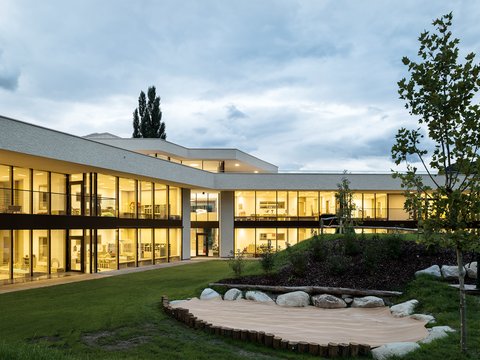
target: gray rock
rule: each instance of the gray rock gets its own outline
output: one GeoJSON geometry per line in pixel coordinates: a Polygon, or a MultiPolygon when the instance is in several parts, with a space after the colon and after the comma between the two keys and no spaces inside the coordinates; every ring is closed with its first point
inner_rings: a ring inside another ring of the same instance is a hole
{"type": "Polygon", "coordinates": [[[351,304],[353,301],[354,300],[350,297],[347,297],[343,299],[347,305],[351,304]]]}
{"type": "MultiPolygon", "coordinates": [[[[312,296],[312,302],[314,306],[321,308],[332,309],[339,308],[343,308],[347,307],[347,305],[345,300],[329,294],[320,294],[322,295],[318,295],[312,296]]],[[[350,299],[351,301],[351,298],[347,298],[350,299]]]]}
{"type": "Polygon", "coordinates": [[[449,332],[455,332],[455,330],[448,326],[437,326],[429,329],[428,328],[429,335],[424,339],[419,342],[420,343],[426,344],[430,343],[435,340],[443,338],[447,336],[449,332]]]}
{"type": "Polygon", "coordinates": [[[471,262],[465,266],[466,268],[467,274],[469,278],[476,279],[477,277],[477,262],[471,262]]]}
{"type": "Polygon", "coordinates": [[[393,356],[401,357],[407,354],[420,348],[420,345],[414,342],[398,342],[396,343],[391,343],[385,344],[372,350],[372,355],[373,359],[378,360],[384,360],[389,358],[393,356]]]}
{"type": "Polygon", "coordinates": [[[403,317],[408,316],[413,314],[415,307],[419,304],[418,300],[413,299],[415,300],[411,300],[392,306],[390,309],[393,316],[398,317],[403,317]]]}
{"type": "Polygon", "coordinates": [[[383,299],[373,296],[365,296],[367,297],[355,298],[354,299],[352,305],[352,307],[357,308],[366,308],[381,307],[385,306],[383,299]]]}
{"type": "Polygon", "coordinates": [[[260,302],[273,302],[272,298],[271,298],[266,294],[262,292],[258,291],[247,291],[245,295],[245,297],[248,301],[249,300],[260,302]]]}
{"type": "Polygon", "coordinates": [[[208,300],[217,299],[221,299],[221,295],[217,292],[214,290],[210,288],[205,288],[202,292],[200,296],[200,300],[208,300]]]}
{"type": "Polygon", "coordinates": [[[240,289],[233,288],[231,289],[229,289],[224,295],[224,300],[231,301],[242,299],[243,297],[242,291],[238,290],[240,289]]]}
{"type": "Polygon", "coordinates": [[[410,315],[410,318],[420,321],[424,321],[427,324],[435,323],[436,322],[435,318],[431,315],[423,314],[412,314],[414,315],[410,315]]]}
{"type": "Polygon", "coordinates": [[[442,276],[440,269],[441,268],[437,265],[433,265],[428,268],[415,272],[415,275],[416,277],[423,274],[430,275],[439,278],[443,277],[442,276]]]}
{"type": "Polygon", "coordinates": [[[310,297],[308,293],[301,291],[294,291],[296,292],[291,292],[284,294],[278,296],[276,300],[277,305],[291,307],[305,307],[309,305],[310,303],[310,297]]]}
{"type": "MultiPolygon", "coordinates": [[[[447,280],[454,280],[458,279],[459,275],[458,266],[451,266],[444,265],[441,269],[442,276],[447,280]]],[[[465,274],[465,269],[463,272],[463,277],[465,274]]]]}

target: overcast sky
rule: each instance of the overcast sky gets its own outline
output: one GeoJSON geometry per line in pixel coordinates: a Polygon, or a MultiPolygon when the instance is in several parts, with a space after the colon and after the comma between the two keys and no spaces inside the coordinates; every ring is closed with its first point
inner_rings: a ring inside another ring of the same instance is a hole
{"type": "Polygon", "coordinates": [[[389,171],[392,167],[389,152],[399,126],[414,126],[417,120],[410,118],[398,96],[396,82],[408,74],[400,61],[403,56],[416,57],[419,32],[431,28],[432,20],[450,11],[454,13],[454,35],[461,39],[462,52],[480,52],[480,3],[476,1],[405,0],[401,1],[320,1],[276,1],[258,0],[218,1],[46,0],[0,0],[0,114],[77,135],[84,135],[95,132],[110,132],[123,137],[132,137],[132,111],[137,107],[138,93],[154,84],[160,97],[168,140],[189,147],[232,147],[241,149],[288,170],[389,171]]]}

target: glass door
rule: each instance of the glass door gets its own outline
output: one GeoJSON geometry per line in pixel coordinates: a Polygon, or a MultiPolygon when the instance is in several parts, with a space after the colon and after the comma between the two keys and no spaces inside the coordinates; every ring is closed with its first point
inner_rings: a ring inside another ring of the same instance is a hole
{"type": "Polygon", "coordinates": [[[208,256],[208,235],[205,233],[197,233],[196,236],[196,256],[208,256]]]}
{"type": "Polygon", "coordinates": [[[69,236],[68,263],[68,270],[73,271],[84,272],[83,250],[84,236],[69,236]]]}
{"type": "Polygon", "coordinates": [[[70,215],[79,216],[84,214],[84,188],[83,181],[75,181],[70,183],[70,215]]]}

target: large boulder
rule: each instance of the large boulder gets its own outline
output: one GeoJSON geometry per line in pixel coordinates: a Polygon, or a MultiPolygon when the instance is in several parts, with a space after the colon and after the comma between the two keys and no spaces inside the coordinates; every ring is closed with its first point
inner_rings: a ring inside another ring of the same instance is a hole
{"type": "Polygon", "coordinates": [[[352,307],[357,308],[368,308],[381,307],[385,306],[383,299],[373,296],[365,296],[367,297],[355,298],[354,299],[352,305],[352,307]]]}
{"type": "Polygon", "coordinates": [[[440,269],[441,268],[437,265],[433,265],[425,269],[420,270],[416,272],[415,273],[416,278],[417,276],[425,274],[426,275],[430,275],[439,278],[443,277],[442,276],[440,269]]]}
{"type": "MultiPolygon", "coordinates": [[[[447,280],[458,280],[459,275],[458,266],[451,266],[443,265],[441,269],[442,276],[447,280]]],[[[465,269],[463,272],[463,277],[465,274],[465,269]]]]}
{"type": "Polygon", "coordinates": [[[465,266],[467,273],[468,277],[474,279],[478,278],[477,277],[477,262],[471,262],[465,266]]]}
{"type": "Polygon", "coordinates": [[[435,318],[431,315],[423,314],[412,314],[414,315],[410,315],[410,318],[420,321],[422,321],[426,323],[427,324],[434,323],[436,322],[435,318]]]}
{"type": "Polygon", "coordinates": [[[276,300],[277,305],[291,307],[305,307],[309,305],[310,303],[310,297],[308,293],[301,291],[294,291],[296,292],[291,292],[284,294],[278,296],[276,300]]]}
{"type": "Polygon", "coordinates": [[[415,307],[419,304],[418,300],[413,299],[393,306],[390,309],[393,316],[398,317],[403,317],[408,316],[413,314],[415,307]]]}
{"type": "Polygon", "coordinates": [[[455,330],[448,326],[438,326],[428,329],[429,334],[428,335],[425,339],[421,340],[420,343],[427,344],[437,339],[440,339],[448,336],[448,333],[453,332],[455,332],[455,330]]]}
{"type": "Polygon", "coordinates": [[[393,356],[400,357],[404,356],[407,354],[420,348],[420,345],[414,342],[399,342],[395,343],[391,343],[385,344],[372,350],[372,355],[373,359],[378,360],[384,360],[389,358],[393,356]]]}
{"type": "Polygon", "coordinates": [[[224,295],[224,300],[231,301],[242,299],[243,297],[242,291],[238,290],[240,289],[233,288],[231,289],[229,289],[224,295]]]}
{"type": "Polygon", "coordinates": [[[200,300],[208,300],[217,299],[221,299],[221,295],[217,292],[214,290],[210,288],[205,288],[202,292],[200,296],[200,300]]]}
{"type": "Polygon", "coordinates": [[[312,296],[312,302],[314,306],[321,308],[332,309],[339,308],[343,308],[347,307],[346,301],[345,300],[329,294],[320,294],[322,295],[318,295],[312,296]]]}
{"type": "Polygon", "coordinates": [[[247,291],[245,295],[246,300],[250,300],[258,302],[273,302],[272,298],[271,298],[266,294],[262,292],[258,291],[247,291]]]}

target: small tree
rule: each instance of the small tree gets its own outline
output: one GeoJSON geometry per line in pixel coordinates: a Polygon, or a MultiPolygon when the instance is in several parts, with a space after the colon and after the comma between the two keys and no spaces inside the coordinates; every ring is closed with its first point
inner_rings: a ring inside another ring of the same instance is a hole
{"type": "Polygon", "coordinates": [[[339,223],[339,232],[342,234],[353,231],[353,220],[352,215],[356,207],[353,201],[353,194],[350,188],[350,181],[346,177],[342,177],[341,183],[336,184],[338,189],[335,195],[337,202],[337,216],[339,223]]]}
{"type": "Polygon", "coordinates": [[[148,96],[148,103],[145,93],[141,90],[138,102],[138,107],[133,114],[133,138],[157,138],[166,139],[165,124],[162,120],[162,113],[160,109],[160,97],[156,96],[156,90],[154,86],[149,87],[147,92],[148,96]]]}
{"type": "Polygon", "coordinates": [[[424,231],[426,242],[451,247],[456,250],[459,275],[460,300],[461,350],[466,352],[466,316],[464,282],[463,252],[478,247],[478,234],[474,228],[480,212],[480,158],[479,154],[480,138],[480,106],[473,103],[480,87],[480,66],[474,63],[475,54],[471,53],[466,56],[464,63],[459,63],[459,39],[453,38],[449,29],[452,23],[452,14],[450,13],[432,22],[437,32],[431,33],[425,30],[419,37],[420,46],[418,63],[404,56],[403,62],[408,68],[411,77],[398,82],[400,98],[406,101],[406,107],[411,115],[419,117],[420,128],[412,130],[401,128],[396,135],[396,142],[392,148],[392,157],[397,165],[405,163],[407,167],[407,173],[394,172],[394,177],[400,178],[406,191],[406,200],[405,207],[417,218],[419,228],[424,231]],[[426,179],[417,174],[417,168],[411,164],[412,158],[416,158],[427,173],[426,179]]]}

